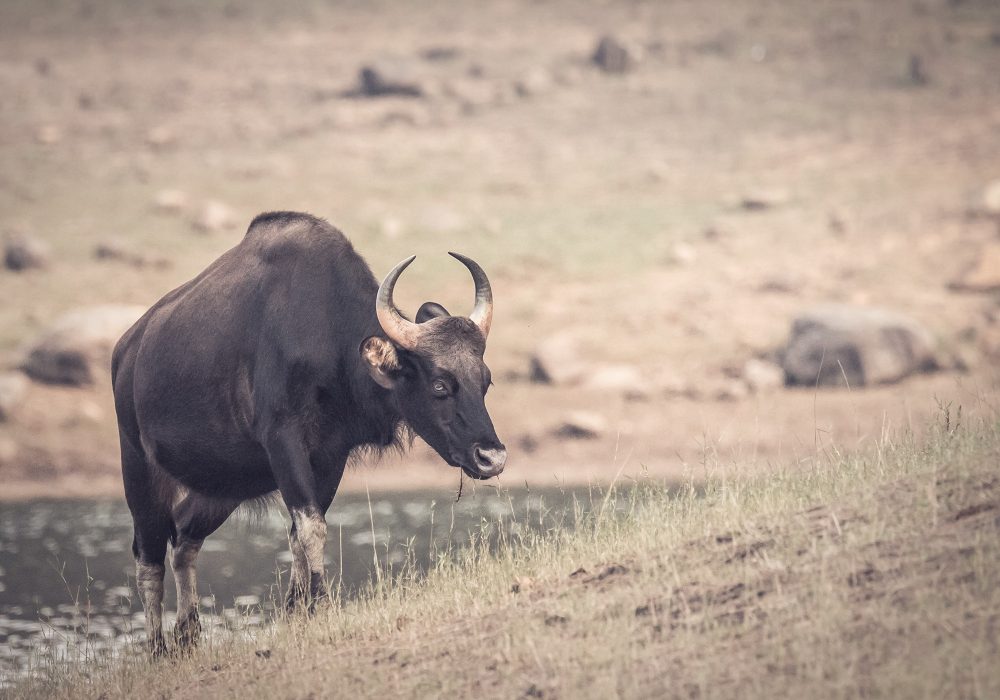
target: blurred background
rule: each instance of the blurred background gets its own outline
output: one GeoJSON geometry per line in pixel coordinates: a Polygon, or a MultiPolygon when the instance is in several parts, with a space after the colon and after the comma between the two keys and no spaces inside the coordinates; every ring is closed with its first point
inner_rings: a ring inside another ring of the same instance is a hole
{"type": "MultiPolygon", "coordinates": [[[[994,0],[568,2],[507,0],[473,3],[55,0],[5,0],[0,5],[0,238],[0,649],[31,649],[40,612],[77,629],[81,581],[91,580],[107,615],[138,611],[127,598],[129,519],[122,505],[117,436],[108,372],[110,346],[144,309],[238,242],[254,214],[288,208],[324,217],[348,234],[379,280],[398,260],[419,255],[397,288],[397,302],[412,314],[425,299],[467,314],[474,296],[468,273],[445,254],[455,249],[480,261],[493,281],[497,309],[487,357],[496,383],[487,402],[512,456],[501,485],[562,488],[645,476],[673,480],[801,462],[830,450],[850,452],[894,431],[919,430],[945,407],[993,411],[1000,344],[1000,5],[994,0]],[[68,600],[39,598],[37,582],[69,560],[68,600]],[[104,575],[86,569],[107,554],[104,575]]],[[[379,520],[429,513],[428,499],[452,499],[459,477],[420,443],[399,463],[359,467],[345,477],[344,491],[431,488],[397,508],[387,496],[379,520]]],[[[250,557],[263,580],[246,585],[233,561],[206,549],[206,579],[228,595],[263,594],[274,569],[250,557]]],[[[358,519],[357,547],[370,546],[364,503],[358,519]]],[[[283,549],[280,520],[267,545],[283,549]]]]}

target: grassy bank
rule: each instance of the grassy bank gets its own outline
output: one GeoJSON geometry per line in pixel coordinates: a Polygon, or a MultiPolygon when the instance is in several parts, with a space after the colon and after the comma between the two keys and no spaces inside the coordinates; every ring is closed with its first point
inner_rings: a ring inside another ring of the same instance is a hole
{"type": "Polygon", "coordinates": [[[1000,697],[1000,428],[994,420],[966,426],[947,410],[920,446],[907,438],[883,439],[875,452],[855,457],[828,455],[763,476],[747,477],[722,468],[706,487],[671,493],[646,485],[632,490],[623,509],[597,507],[576,525],[525,540],[506,538],[496,554],[482,547],[446,558],[425,580],[384,578],[360,599],[321,610],[313,619],[276,623],[251,641],[208,639],[193,656],[154,663],[136,659],[87,666],[85,674],[64,674],[15,689],[26,696],[263,697],[383,696],[580,697],[651,696],[712,697],[1000,697]]]}

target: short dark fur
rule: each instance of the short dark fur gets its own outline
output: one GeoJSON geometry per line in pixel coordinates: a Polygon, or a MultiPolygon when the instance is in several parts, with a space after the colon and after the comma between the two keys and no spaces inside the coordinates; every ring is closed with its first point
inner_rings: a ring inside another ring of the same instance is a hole
{"type": "Polygon", "coordinates": [[[422,307],[417,321],[428,322],[427,347],[399,353],[402,390],[390,390],[374,382],[358,348],[369,338],[386,338],[374,312],[378,281],[344,235],[324,220],[294,212],[272,212],[255,217],[242,241],[190,281],[164,296],[122,337],[114,349],[112,370],[126,497],[136,525],[133,550],[140,563],[163,563],[168,542],[203,539],[220,526],[236,508],[278,490],[289,509],[328,510],[351,453],[403,447],[411,426],[454,465],[467,467],[458,440],[500,446],[481,400],[489,379],[482,358],[485,342],[475,325],[430,302],[422,307]],[[470,410],[456,422],[468,427],[457,437],[433,422],[439,406],[425,396],[430,373],[439,371],[437,356],[455,358],[446,364],[479,396],[461,397],[470,410]]]}

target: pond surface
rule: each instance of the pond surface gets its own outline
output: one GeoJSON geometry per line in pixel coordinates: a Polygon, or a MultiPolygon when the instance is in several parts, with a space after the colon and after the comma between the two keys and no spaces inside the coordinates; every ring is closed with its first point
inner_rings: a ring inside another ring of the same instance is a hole
{"type": "MultiPolygon", "coordinates": [[[[145,637],[143,613],[135,591],[131,516],[123,501],[38,501],[23,503],[0,503],[0,689],[18,677],[43,670],[49,663],[115,653],[138,646],[145,637]]],[[[495,532],[501,527],[510,534],[573,525],[574,513],[589,509],[593,497],[586,491],[507,491],[479,488],[457,502],[442,491],[338,495],[328,514],[327,564],[333,584],[339,583],[347,596],[371,582],[377,561],[381,571],[397,571],[408,563],[423,572],[440,553],[468,545],[472,533],[495,532]]],[[[258,518],[237,514],[205,542],[197,564],[204,626],[243,631],[268,621],[287,584],[290,561],[287,534],[290,521],[283,507],[276,505],[258,518]]],[[[175,600],[172,577],[167,569],[165,625],[172,625],[175,600]]]]}

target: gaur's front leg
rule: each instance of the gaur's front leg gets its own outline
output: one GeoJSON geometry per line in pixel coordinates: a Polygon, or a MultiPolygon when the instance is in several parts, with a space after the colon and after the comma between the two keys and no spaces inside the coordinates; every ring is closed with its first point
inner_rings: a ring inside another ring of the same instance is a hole
{"type": "Polygon", "coordinates": [[[346,458],[320,459],[316,470],[298,426],[290,425],[274,432],[268,441],[267,448],[273,473],[283,499],[293,520],[289,539],[293,562],[290,586],[286,603],[290,609],[306,601],[311,609],[317,600],[327,595],[324,556],[327,529],[325,514],[334,496],[344,469],[346,458]]]}

